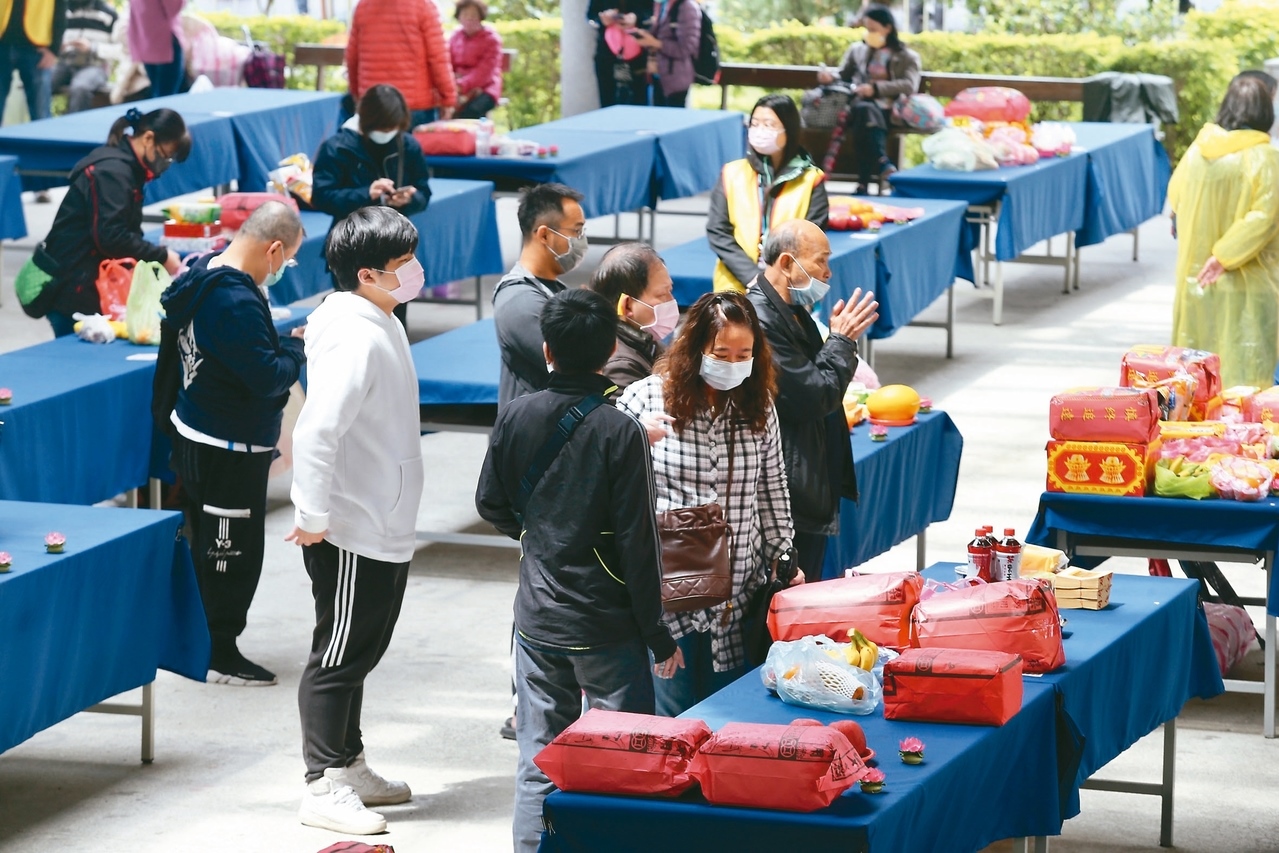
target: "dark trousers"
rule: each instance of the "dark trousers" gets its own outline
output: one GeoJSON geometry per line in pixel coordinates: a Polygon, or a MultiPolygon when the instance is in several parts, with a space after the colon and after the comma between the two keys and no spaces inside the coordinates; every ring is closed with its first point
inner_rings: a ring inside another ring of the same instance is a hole
{"type": "Polygon", "coordinates": [[[540,751],[581,716],[583,693],[591,708],[652,715],[654,708],[653,678],[649,665],[649,654],[642,641],[636,640],[581,654],[555,653],[532,648],[517,640],[515,649],[518,705],[516,730],[519,755],[517,770],[513,837],[515,853],[536,853],[542,830],[542,803],[554,786],[532,760],[540,751]]]}
{"type": "Polygon", "coordinates": [[[485,117],[496,105],[496,99],[486,92],[481,92],[456,111],[454,117],[461,119],[479,119],[485,117]]]}
{"type": "Polygon", "coordinates": [[[859,183],[875,180],[891,163],[887,155],[886,146],[888,123],[888,113],[872,100],[858,99],[850,104],[846,128],[848,141],[853,145],[859,183]]]}
{"type": "Polygon", "coordinates": [[[743,666],[721,672],[715,670],[713,664],[713,639],[711,633],[694,631],[676,640],[677,644],[684,656],[685,667],[677,670],[671,679],[651,678],[654,686],[656,713],[661,716],[674,717],[727,686],[747,672],[748,666],[743,666]]]}
{"type": "Polygon", "coordinates": [[[193,557],[214,650],[232,643],[243,632],[262,569],[267,482],[273,454],[269,452],[248,453],[222,449],[176,436],[173,442],[172,466],[183,482],[185,516],[192,529],[193,557]]]}
{"type": "Polygon", "coordinates": [[[678,107],[685,108],[688,95],[688,89],[672,93],[669,95],[664,94],[660,81],[655,80],[651,86],[652,94],[652,106],[678,107]]]}
{"type": "Polygon", "coordinates": [[[326,541],[302,548],[305,567],[311,579],[316,616],[311,651],[299,685],[298,697],[307,783],[321,777],[326,769],[347,767],[364,750],[360,727],[364,682],[388,648],[399,615],[407,582],[409,562],[388,564],[341,549],[326,541]]]}
{"type": "Polygon", "coordinates": [[[159,97],[181,93],[185,78],[185,68],[182,48],[177,38],[173,36],[172,41],[174,57],[170,63],[157,64],[145,63],[144,67],[151,84],[151,97],[159,97]]]}
{"type": "Polygon", "coordinates": [[[39,50],[28,42],[17,44],[0,44],[0,107],[6,102],[10,91],[13,72],[17,71],[22,84],[31,120],[49,117],[41,114],[39,94],[42,83],[37,65],[40,59],[39,50]]]}
{"type": "Polygon", "coordinates": [[[829,538],[826,534],[808,533],[795,531],[792,541],[795,549],[799,567],[804,573],[807,580],[813,581],[822,580],[822,568],[829,538]]]}
{"type": "Polygon", "coordinates": [[[49,322],[56,337],[61,337],[71,335],[75,333],[74,329],[75,321],[73,317],[59,312],[51,311],[46,314],[46,318],[49,322]]]}

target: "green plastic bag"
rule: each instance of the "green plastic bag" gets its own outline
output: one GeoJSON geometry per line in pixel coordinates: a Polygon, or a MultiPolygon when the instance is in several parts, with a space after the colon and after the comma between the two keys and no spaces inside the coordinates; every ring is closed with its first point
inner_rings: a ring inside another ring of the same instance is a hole
{"type": "Polygon", "coordinates": [[[160,324],[163,313],[160,301],[161,295],[171,282],[171,278],[164,265],[158,262],[138,262],[135,268],[126,306],[125,324],[129,340],[135,344],[160,345],[160,324]]]}
{"type": "Polygon", "coordinates": [[[1174,498],[1189,498],[1197,500],[1213,497],[1215,493],[1210,482],[1210,466],[1201,464],[1191,463],[1180,457],[1172,460],[1160,460],[1155,467],[1155,496],[1174,498]]]}
{"type": "Polygon", "coordinates": [[[27,316],[38,319],[44,317],[52,306],[56,288],[49,286],[53,279],[35,264],[33,260],[28,259],[21,268],[15,280],[15,293],[27,316]]]}

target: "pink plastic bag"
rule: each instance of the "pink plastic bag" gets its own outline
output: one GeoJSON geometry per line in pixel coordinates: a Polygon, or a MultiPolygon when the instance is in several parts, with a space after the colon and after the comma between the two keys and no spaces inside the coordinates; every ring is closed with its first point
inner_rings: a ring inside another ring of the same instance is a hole
{"type": "Polygon", "coordinates": [[[1208,602],[1203,605],[1209,626],[1212,641],[1221,672],[1223,676],[1246,656],[1256,637],[1256,630],[1249,615],[1242,607],[1208,602]]]}
{"type": "Polygon", "coordinates": [[[1028,98],[1018,90],[1005,87],[977,87],[962,90],[945,107],[946,117],[968,116],[984,122],[1002,121],[1007,122],[1021,122],[1026,120],[1029,115],[1031,106],[1028,98]]]}

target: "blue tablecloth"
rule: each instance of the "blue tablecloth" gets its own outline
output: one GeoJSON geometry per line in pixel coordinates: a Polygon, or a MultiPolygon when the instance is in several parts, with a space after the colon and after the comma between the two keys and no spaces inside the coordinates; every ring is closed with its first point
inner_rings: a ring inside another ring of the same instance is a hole
{"type": "Polygon", "coordinates": [[[1088,157],[1087,186],[1084,225],[1077,235],[1077,246],[1082,247],[1100,243],[1110,236],[1129,231],[1163,212],[1171,169],[1167,153],[1149,125],[1084,122],[1070,123],[1075,132],[1078,148],[1088,157]]]}
{"type": "MultiPolygon", "coordinates": [[[[1047,492],[1041,495],[1039,509],[1026,541],[1056,548],[1056,533],[1061,530],[1071,534],[1127,540],[1129,545],[1177,546],[1246,549],[1258,552],[1279,551],[1279,499],[1271,498],[1252,503],[1223,500],[1193,500],[1152,497],[1114,497],[1047,492]]],[[[1279,570],[1272,573],[1267,594],[1267,613],[1279,616],[1279,570]]],[[[1078,565],[1095,565],[1105,559],[1082,558],[1071,561],[1078,565]]]]}
{"type": "MultiPolygon", "coordinates": [[[[857,286],[865,290],[876,288],[876,238],[865,232],[828,232],[832,248],[830,263],[832,271],[830,302],[849,295],[857,286]]],[[[660,252],[674,283],[674,295],[678,304],[686,307],[713,290],[712,276],[717,258],[705,236],[660,252]]]]}
{"type": "Polygon", "coordinates": [[[27,236],[27,231],[21,197],[22,181],[17,174],[18,158],[10,156],[0,156],[0,239],[20,239],[27,236]]]}
{"type": "MultiPolygon", "coordinates": [[[[17,156],[19,171],[70,173],[75,164],[97,147],[104,144],[112,123],[130,108],[153,109],[151,100],[89,110],[48,119],[0,128],[0,154],[17,156]]],[[[230,118],[207,113],[181,111],[192,138],[192,153],[185,162],[173,164],[160,178],[145,185],[145,200],[150,203],[228,183],[239,178],[236,135],[230,118]]],[[[66,178],[40,177],[23,178],[25,187],[30,190],[66,185],[66,178]]]]}
{"type": "Polygon", "coordinates": [[[822,578],[842,577],[844,569],[857,566],[924,530],[929,524],[949,519],[954,500],[964,439],[947,413],[937,411],[919,415],[916,425],[890,429],[887,442],[871,442],[868,425],[864,423],[853,429],[851,437],[860,501],[841,500],[840,531],[828,544],[822,578]]]}
{"type": "Polygon", "coordinates": [[[987,205],[1002,201],[995,242],[995,254],[999,261],[1011,261],[1035,244],[1056,235],[1079,230],[1084,226],[1088,159],[1082,152],[1061,158],[1045,159],[1034,165],[973,172],[942,171],[926,164],[899,172],[890,178],[896,196],[913,199],[952,199],[972,205],[987,205]]]}
{"type": "Polygon", "coordinates": [[[596,217],[640,209],[655,202],[653,177],[656,169],[657,147],[655,136],[640,136],[599,131],[556,131],[534,126],[516,131],[518,138],[532,140],[546,146],[557,145],[560,153],[555,157],[496,157],[488,158],[431,156],[427,158],[436,176],[495,181],[502,189],[513,182],[525,184],[560,182],[577,190],[585,196],[582,205],[587,217],[596,217]]]}
{"type": "Polygon", "coordinates": [[[500,370],[500,355],[493,319],[487,318],[419,342],[411,347],[419,384],[420,405],[470,405],[475,404],[496,405],[498,401],[498,382],[500,370]]]}
{"type": "MultiPolygon", "coordinates": [[[[550,132],[576,131],[599,131],[657,137],[656,177],[661,199],[671,199],[692,196],[713,188],[725,163],[745,156],[745,128],[742,113],[679,108],[617,105],[538,125],[550,132]]],[[[526,131],[520,129],[514,135],[522,137],[526,131]]]]}
{"type": "Polygon", "coordinates": [[[246,88],[221,88],[201,93],[190,93],[147,100],[137,105],[139,109],[147,110],[165,107],[176,110],[184,116],[200,114],[229,119],[234,130],[237,173],[240,191],[265,191],[269,172],[277,168],[280,160],[293,154],[304,153],[313,160],[322,142],[336,131],[342,95],[338,93],[246,88]]]}
{"type": "MultiPolygon", "coordinates": [[[[1021,711],[1001,728],[889,721],[880,712],[857,718],[886,776],[886,788],[880,795],[863,795],[856,785],[827,808],[808,814],[710,806],[696,793],[673,801],[554,792],[545,801],[544,814],[554,831],[543,836],[542,853],[577,851],[654,851],[766,850],[867,851],[874,853],[949,853],[976,851],[1002,838],[1059,834],[1062,819],[1058,807],[1058,760],[1054,742],[1055,702],[1050,690],[1026,691],[1021,711]],[[898,761],[895,745],[904,737],[918,737],[926,743],[926,762],[910,767],[898,761]]],[[[714,730],[729,722],[785,724],[801,716],[829,722],[841,716],[784,704],[763,687],[755,670],[681,716],[702,719],[714,730]]]]}
{"type": "MultiPolygon", "coordinates": [[[[432,196],[427,209],[411,218],[420,233],[417,255],[425,270],[427,287],[480,275],[504,272],[492,193],[493,184],[485,182],[434,178],[430,181],[432,196]]],[[[324,244],[333,219],[327,214],[309,211],[302,214],[306,237],[296,257],[299,265],[286,271],[282,280],[272,288],[271,297],[276,304],[288,304],[332,289],[332,279],[324,258],[324,244]]]]}
{"type": "Polygon", "coordinates": [[[104,699],[153,681],[158,667],[203,682],[209,661],[209,634],[186,541],[174,538],[183,524],[179,513],[154,511],[0,502],[0,549],[13,555],[13,570],[0,576],[0,623],[5,633],[0,661],[0,753],[20,743],[36,733],[104,699]],[[42,538],[53,529],[68,537],[63,555],[46,554],[42,538]]]}

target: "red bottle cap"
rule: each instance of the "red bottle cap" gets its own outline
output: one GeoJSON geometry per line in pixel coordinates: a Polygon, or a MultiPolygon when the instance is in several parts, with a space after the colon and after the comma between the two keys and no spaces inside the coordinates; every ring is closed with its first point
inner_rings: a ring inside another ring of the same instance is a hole
{"type": "Polygon", "coordinates": [[[1007,537],[1015,537],[1015,529],[1011,528],[1004,528],[1004,535],[1007,537]]]}

